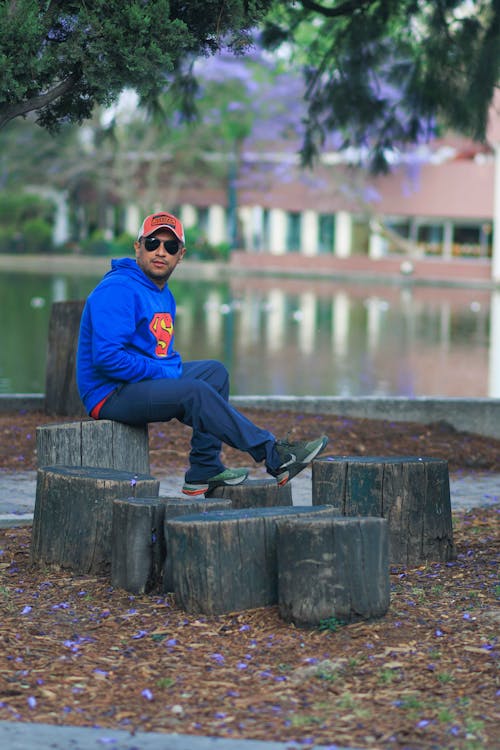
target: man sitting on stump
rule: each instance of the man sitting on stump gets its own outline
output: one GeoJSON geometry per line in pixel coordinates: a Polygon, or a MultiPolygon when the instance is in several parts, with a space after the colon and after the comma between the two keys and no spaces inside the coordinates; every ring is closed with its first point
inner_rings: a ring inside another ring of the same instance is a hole
{"type": "Polygon", "coordinates": [[[176,304],[167,282],[186,251],[183,226],[178,218],[165,211],[146,216],[134,245],[136,259],[126,258],[112,261],[110,270],[88,297],[82,316],[77,357],[77,379],[80,396],[89,415],[95,419],[110,419],[133,425],[168,421],[174,418],[192,427],[191,448],[182,493],[192,496],[204,494],[216,486],[241,484],[248,476],[248,470],[226,468],[220,459],[221,442],[250,454],[256,462],[265,461],[267,471],[281,487],[296,475],[325,448],[329,438],[324,436],[312,441],[289,442],[276,439],[272,433],[257,426],[229,404],[229,375],[224,365],[216,360],[183,361],[174,347],[174,328],[176,304]]]}

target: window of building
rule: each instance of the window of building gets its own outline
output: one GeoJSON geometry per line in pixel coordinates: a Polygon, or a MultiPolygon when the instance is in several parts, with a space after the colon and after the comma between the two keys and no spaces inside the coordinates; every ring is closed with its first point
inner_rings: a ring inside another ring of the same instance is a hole
{"type": "Polygon", "coordinates": [[[453,255],[457,256],[476,257],[482,254],[481,240],[482,238],[481,225],[455,225],[453,231],[453,255]]]}
{"type": "Polygon", "coordinates": [[[287,252],[299,252],[301,248],[301,214],[298,212],[288,212],[287,215],[286,240],[286,248],[287,252]]]}
{"type": "Polygon", "coordinates": [[[444,229],[443,225],[419,225],[417,231],[417,242],[427,255],[437,255],[442,253],[443,243],[444,229]]]}
{"type": "Polygon", "coordinates": [[[318,239],[318,252],[323,254],[334,253],[335,228],[335,216],[333,215],[319,214],[318,239]]]}
{"type": "Polygon", "coordinates": [[[197,208],[197,228],[203,235],[207,236],[208,231],[209,219],[209,212],[207,207],[197,208]]]}

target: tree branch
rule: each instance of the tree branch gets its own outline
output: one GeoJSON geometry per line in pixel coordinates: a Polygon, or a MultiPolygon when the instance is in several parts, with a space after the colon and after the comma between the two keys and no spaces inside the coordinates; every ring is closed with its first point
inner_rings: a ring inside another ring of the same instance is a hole
{"type": "Polygon", "coordinates": [[[0,108],[0,129],[10,121],[16,117],[26,115],[28,112],[40,110],[68,92],[78,79],[78,74],[73,73],[52,89],[43,94],[34,97],[24,101],[0,108]]]}
{"type": "Polygon", "coordinates": [[[313,0],[301,0],[301,3],[304,8],[330,18],[349,15],[355,11],[369,5],[373,4],[373,0],[348,0],[339,6],[331,8],[325,7],[313,0]]]}

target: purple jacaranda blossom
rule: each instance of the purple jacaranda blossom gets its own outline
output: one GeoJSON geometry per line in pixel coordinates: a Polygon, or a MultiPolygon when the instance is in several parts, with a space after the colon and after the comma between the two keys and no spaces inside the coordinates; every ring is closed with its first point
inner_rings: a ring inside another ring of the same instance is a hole
{"type": "Polygon", "coordinates": [[[140,630],[140,631],[132,636],[132,639],[141,639],[147,635],[148,633],[148,631],[144,630],[140,630]]]}
{"type": "Polygon", "coordinates": [[[25,606],[21,612],[21,615],[25,615],[30,613],[32,611],[32,607],[30,606],[25,606]]]}
{"type": "Polygon", "coordinates": [[[436,637],[440,637],[444,636],[444,632],[439,629],[436,629],[435,634],[436,637]]]}
{"type": "Polygon", "coordinates": [[[153,694],[150,690],[146,688],[147,689],[142,690],[141,694],[145,699],[149,701],[153,700],[153,694]]]}
{"type": "Polygon", "coordinates": [[[211,658],[218,663],[224,663],[225,659],[223,655],[218,653],[213,653],[215,654],[211,654],[210,657],[211,658]]]}
{"type": "Polygon", "coordinates": [[[417,723],[417,727],[420,728],[422,728],[426,726],[430,723],[429,720],[423,719],[417,723]]]}
{"type": "Polygon", "coordinates": [[[239,628],[239,632],[242,632],[250,630],[250,625],[246,624],[244,624],[239,628]]]}
{"type": "Polygon", "coordinates": [[[248,664],[244,662],[239,662],[237,665],[237,669],[242,670],[246,669],[248,668],[248,664]]]}
{"type": "Polygon", "coordinates": [[[37,704],[37,701],[35,697],[33,696],[29,696],[27,699],[28,706],[32,709],[36,708],[37,704]]]}
{"type": "Polygon", "coordinates": [[[170,646],[174,646],[177,645],[178,642],[177,639],[173,638],[166,641],[166,645],[170,646]]]}

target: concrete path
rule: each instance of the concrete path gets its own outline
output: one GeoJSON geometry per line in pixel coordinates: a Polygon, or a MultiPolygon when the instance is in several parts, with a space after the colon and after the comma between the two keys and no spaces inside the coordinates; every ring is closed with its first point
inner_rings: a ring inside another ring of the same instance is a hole
{"type": "MultiPolygon", "coordinates": [[[[228,739],[187,735],[138,732],[134,735],[122,730],[118,730],[36,724],[20,722],[0,722],[0,747],[10,750],[26,750],[32,748],[39,750],[100,750],[104,747],[109,747],[115,750],[303,750],[305,745],[292,742],[287,743],[237,739],[228,739]]],[[[356,750],[356,748],[341,747],[333,743],[316,747],[332,750],[356,750]]]]}
{"type": "MultiPolygon", "coordinates": [[[[36,490],[36,472],[8,472],[0,470],[0,527],[28,524],[32,522],[36,490]]],[[[500,473],[477,472],[473,473],[460,472],[450,476],[452,510],[467,509],[481,506],[486,507],[500,502],[500,473]]],[[[311,469],[306,469],[292,481],[292,495],[294,505],[311,505],[311,469]]],[[[160,495],[172,497],[184,497],[181,492],[183,473],[160,478],[160,495]]],[[[252,471],[252,477],[266,476],[264,472],[252,471]]]]}

